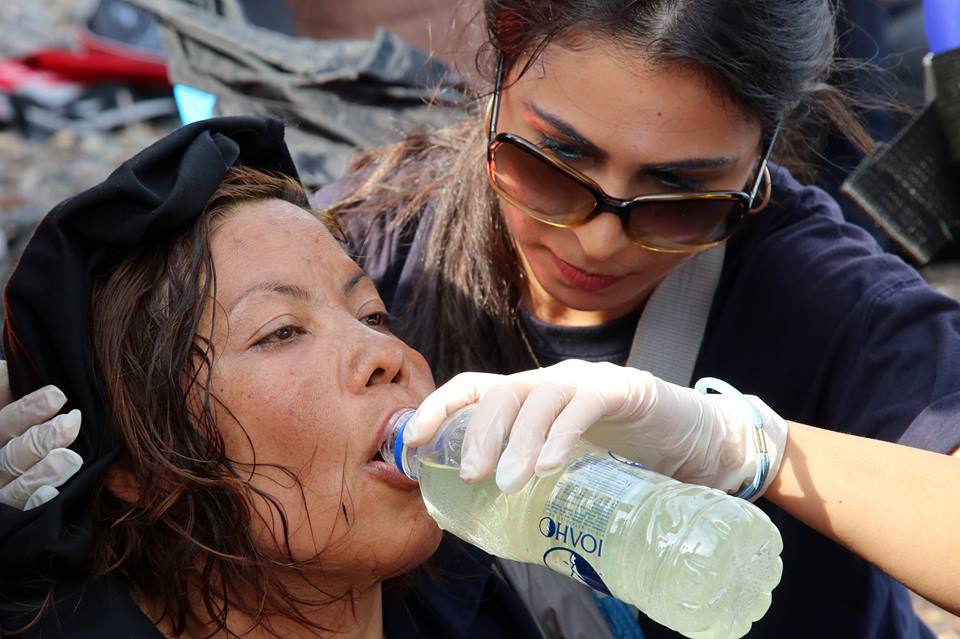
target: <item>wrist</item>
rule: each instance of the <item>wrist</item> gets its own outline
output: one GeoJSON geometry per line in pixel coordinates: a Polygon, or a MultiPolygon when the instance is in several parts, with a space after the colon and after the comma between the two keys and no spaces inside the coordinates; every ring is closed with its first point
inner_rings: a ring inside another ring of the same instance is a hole
{"type": "MultiPolygon", "coordinates": [[[[769,489],[779,473],[782,464],[788,433],[788,423],[778,414],[759,398],[751,395],[745,397],[761,417],[763,424],[761,432],[767,457],[768,468],[763,481],[754,495],[750,497],[750,501],[756,501],[769,489]]],[[[745,476],[753,477],[750,471],[756,469],[744,468],[745,476]]]]}
{"type": "Polygon", "coordinates": [[[711,378],[705,378],[697,382],[696,390],[703,394],[703,399],[713,405],[716,425],[722,432],[719,449],[713,451],[718,461],[716,475],[711,485],[739,497],[752,501],[759,499],[773,482],[780,468],[787,437],[788,423],[756,396],[747,396],[723,381],[711,378]],[[708,390],[718,391],[707,395],[708,390]]]}

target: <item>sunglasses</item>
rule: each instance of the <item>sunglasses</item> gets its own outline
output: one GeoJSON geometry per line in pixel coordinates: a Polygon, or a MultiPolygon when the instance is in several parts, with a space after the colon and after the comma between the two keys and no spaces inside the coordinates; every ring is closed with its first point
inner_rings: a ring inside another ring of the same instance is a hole
{"type": "Polygon", "coordinates": [[[620,219],[625,235],[634,243],[653,251],[677,253],[699,252],[720,244],[729,238],[747,215],[760,212],[768,203],[771,195],[771,180],[767,163],[780,127],[775,130],[763,155],[750,191],[716,191],[652,194],[626,199],[611,197],[592,179],[518,135],[496,132],[504,70],[504,60],[501,55],[498,65],[495,87],[488,114],[488,139],[487,156],[488,178],[492,187],[502,198],[534,219],[554,227],[569,228],[587,223],[601,213],[612,213],[620,219]],[[766,185],[761,199],[756,198],[762,184],[766,185]]]}

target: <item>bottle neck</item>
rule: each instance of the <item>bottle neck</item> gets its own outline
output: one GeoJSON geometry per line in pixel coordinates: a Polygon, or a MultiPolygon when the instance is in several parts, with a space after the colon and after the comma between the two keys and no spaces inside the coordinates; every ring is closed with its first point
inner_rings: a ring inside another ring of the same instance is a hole
{"type": "Polygon", "coordinates": [[[404,409],[392,417],[387,436],[380,448],[381,455],[386,462],[392,464],[410,479],[418,480],[417,467],[417,449],[407,446],[404,442],[403,436],[406,427],[415,413],[414,409],[404,409]]]}
{"type": "Polygon", "coordinates": [[[409,478],[419,480],[421,462],[429,462],[436,465],[459,469],[463,442],[467,426],[477,405],[473,404],[459,409],[447,417],[429,442],[418,448],[407,446],[403,440],[403,434],[408,423],[415,413],[414,409],[405,409],[397,412],[391,420],[387,436],[380,449],[381,455],[385,461],[393,465],[409,478]]]}

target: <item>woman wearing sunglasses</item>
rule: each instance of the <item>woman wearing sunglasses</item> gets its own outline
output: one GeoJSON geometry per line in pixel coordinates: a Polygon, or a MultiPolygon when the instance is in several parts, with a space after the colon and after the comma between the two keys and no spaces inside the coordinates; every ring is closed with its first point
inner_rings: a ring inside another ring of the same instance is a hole
{"type": "MultiPolygon", "coordinates": [[[[484,96],[460,123],[365,155],[348,178],[318,194],[346,222],[353,252],[377,283],[401,337],[425,355],[439,383],[463,371],[513,372],[572,359],[625,363],[687,387],[706,375],[724,379],[795,421],[949,454],[960,445],[960,318],[956,303],[934,292],[902,260],[883,254],[865,232],[844,222],[835,203],[819,189],[801,184],[790,172],[812,126],[806,116],[819,114],[858,140],[864,136],[825,79],[830,76],[835,40],[831,4],[826,0],[751,0],[747,2],[530,0],[487,0],[483,5],[490,45],[479,56],[488,72],[484,96]]],[[[885,574],[767,500],[758,501],[784,535],[784,575],[768,614],[753,627],[751,637],[930,637],[911,609],[907,592],[885,574]]],[[[531,580],[548,624],[573,606],[549,600],[550,588],[531,580]]],[[[647,639],[677,635],[641,616],[640,625],[647,639]]]]}

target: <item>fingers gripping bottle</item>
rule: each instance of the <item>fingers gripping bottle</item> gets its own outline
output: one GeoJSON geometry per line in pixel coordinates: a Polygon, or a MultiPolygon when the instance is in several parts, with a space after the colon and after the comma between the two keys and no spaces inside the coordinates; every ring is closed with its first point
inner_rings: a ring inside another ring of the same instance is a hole
{"type": "Polygon", "coordinates": [[[403,445],[403,430],[414,411],[399,412],[380,453],[418,483],[429,513],[442,528],[495,556],[518,561],[543,564],[605,594],[635,605],[652,619],[693,639],[734,639],[743,636],[769,608],[772,590],[780,581],[782,543],[779,532],[766,515],[750,503],[707,487],[684,484],[582,441],[565,470],[545,478],[534,477],[519,494],[502,494],[492,477],[478,484],[467,484],[459,478],[460,453],[465,429],[475,407],[470,405],[448,418],[431,442],[417,449],[403,445]]]}

